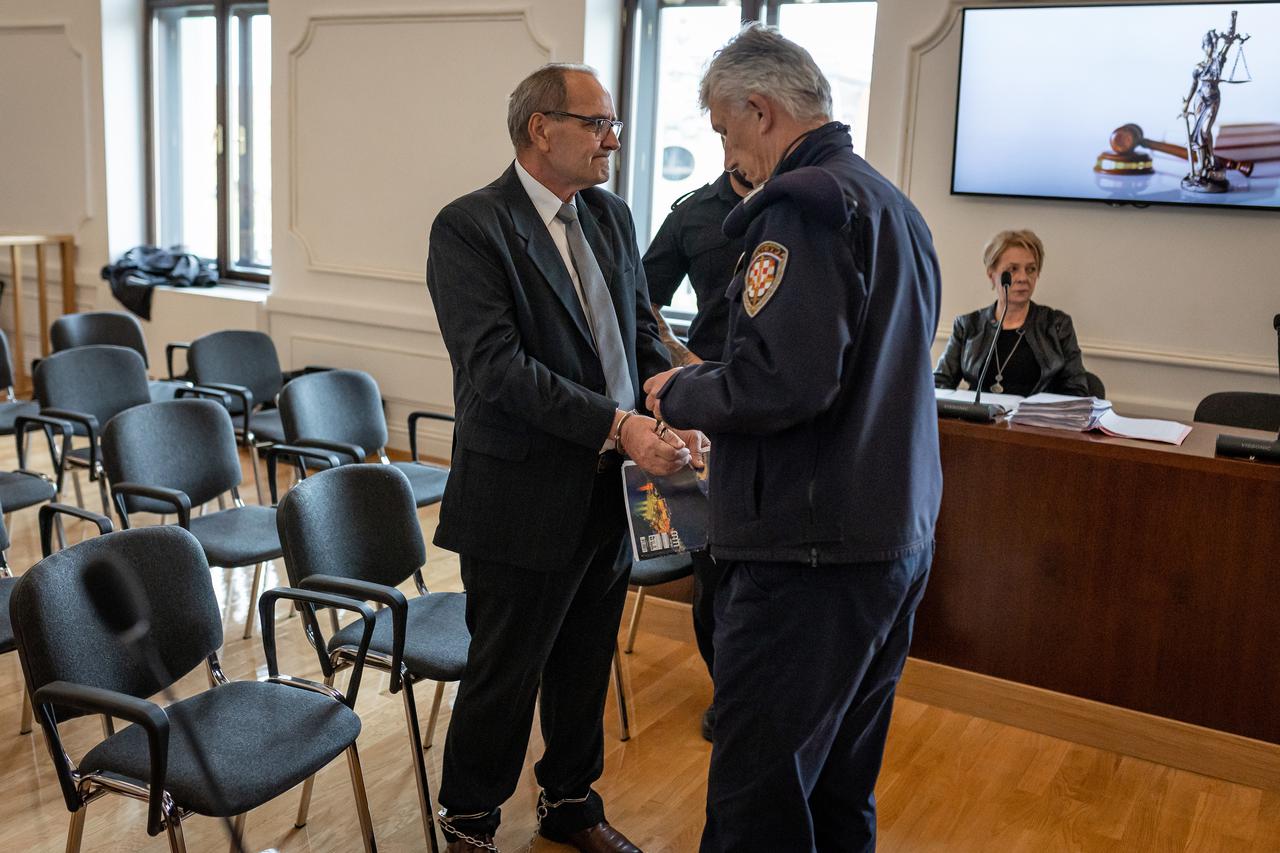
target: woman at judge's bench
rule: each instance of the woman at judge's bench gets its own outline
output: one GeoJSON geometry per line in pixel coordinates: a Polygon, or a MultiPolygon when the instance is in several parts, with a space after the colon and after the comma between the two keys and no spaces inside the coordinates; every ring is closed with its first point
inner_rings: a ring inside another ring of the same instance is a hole
{"type": "Polygon", "coordinates": [[[1031,300],[1043,266],[1044,250],[1041,240],[1030,230],[1006,230],[995,235],[984,248],[983,259],[996,300],[987,307],[956,317],[947,347],[934,369],[935,388],[955,389],[963,378],[969,388],[975,388],[994,335],[998,336],[983,391],[1026,396],[1042,392],[1089,396],[1086,373],[1070,315],[1031,300]],[[1005,271],[1012,277],[1007,293],[1000,282],[1005,271]],[[1003,313],[1003,323],[996,327],[1003,313]]]}

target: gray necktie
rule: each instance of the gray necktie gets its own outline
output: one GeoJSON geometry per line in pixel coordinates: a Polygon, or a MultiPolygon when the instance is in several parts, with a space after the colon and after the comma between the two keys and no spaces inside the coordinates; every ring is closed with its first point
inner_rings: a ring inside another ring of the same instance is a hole
{"type": "Polygon", "coordinates": [[[556,217],[565,224],[571,255],[579,278],[589,326],[592,331],[605,376],[608,395],[624,410],[631,409],[635,403],[635,396],[618,321],[612,300],[601,270],[587,241],[573,205],[563,203],[556,217]]]}

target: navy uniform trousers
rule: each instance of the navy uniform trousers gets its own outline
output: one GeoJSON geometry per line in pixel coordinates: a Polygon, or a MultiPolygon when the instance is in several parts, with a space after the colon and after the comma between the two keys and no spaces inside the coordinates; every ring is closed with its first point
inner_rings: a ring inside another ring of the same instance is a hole
{"type": "Polygon", "coordinates": [[[589,514],[580,546],[566,571],[540,572],[460,556],[461,574],[467,594],[466,618],[472,637],[467,664],[459,689],[446,740],[439,800],[460,830],[477,837],[495,832],[501,815],[498,807],[514,793],[525,758],[536,699],[546,751],[535,767],[535,775],[550,801],[587,797],[584,803],[568,803],[552,811],[542,823],[546,832],[562,836],[605,820],[602,801],[590,787],[603,771],[603,715],[619,623],[625,601],[630,562],[619,560],[626,522],[617,464],[595,476],[589,514]]]}
{"type": "Polygon", "coordinates": [[[915,554],[892,561],[811,567],[800,563],[728,562],[716,598],[714,698],[717,719],[709,779],[707,819],[701,852],[873,851],[875,847],[875,781],[881,763],[895,689],[908,652],[915,610],[926,587],[932,556],[932,545],[915,554]]]}

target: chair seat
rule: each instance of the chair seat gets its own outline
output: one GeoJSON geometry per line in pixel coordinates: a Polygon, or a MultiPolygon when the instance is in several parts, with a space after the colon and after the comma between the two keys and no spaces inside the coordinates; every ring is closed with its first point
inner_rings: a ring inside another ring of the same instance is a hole
{"type": "MultiPolygon", "coordinates": [[[[242,680],[217,687],[165,708],[171,722],[166,785],[176,804],[207,816],[224,817],[242,814],[282,794],[328,764],[355,741],[361,729],[359,717],[347,707],[327,696],[288,686],[242,680]],[[215,786],[209,785],[193,753],[193,735],[208,761],[215,786]],[[222,792],[221,802],[210,793],[213,786],[222,792]]],[[[81,763],[82,772],[114,772],[146,784],[150,776],[146,732],[138,725],[129,725],[90,750],[81,763]]]]}
{"type": "Polygon", "coordinates": [[[200,543],[211,566],[224,567],[244,566],[280,557],[282,552],[275,520],[276,512],[274,508],[251,505],[191,517],[190,531],[200,543]]]}
{"type": "MultiPolygon", "coordinates": [[[[460,681],[467,659],[470,636],[465,620],[466,596],[461,593],[434,593],[409,599],[404,661],[411,676],[438,681],[460,681]]],[[[374,632],[369,651],[390,655],[392,650],[392,627],[391,610],[384,608],[376,612],[374,632]]],[[[357,620],[343,628],[329,640],[329,652],[343,646],[358,647],[364,624],[357,620]]]]}
{"type": "Polygon", "coordinates": [[[0,577],[0,654],[6,653],[15,649],[16,644],[9,612],[9,602],[12,591],[18,580],[17,578],[7,577],[0,577]]]}
{"type": "Polygon", "coordinates": [[[639,586],[652,586],[681,579],[693,573],[692,557],[688,552],[650,559],[634,561],[629,583],[639,586]]]}
{"type": "Polygon", "coordinates": [[[35,415],[39,413],[39,404],[32,401],[0,402],[0,435],[12,435],[15,430],[15,421],[17,417],[35,415]]]}
{"type": "Polygon", "coordinates": [[[42,477],[16,472],[0,471],[0,506],[7,513],[52,500],[56,497],[55,485],[42,477]]]}
{"type": "Polygon", "coordinates": [[[394,462],[393,465],[407,476],[412,488],[416,507],[421,507],[440,502],[443,496],[449,469],[438,466],[414,462],[394,462]]]}
{"type": "MultiPolygon", "coordinates": [[[[285,443],[285,435],[279,410],[274,408],[253,413],[250,418],[250,426],[258,443],[285,443]]],[[[243,422],[237,420],[237,425],[243,422]]]]}

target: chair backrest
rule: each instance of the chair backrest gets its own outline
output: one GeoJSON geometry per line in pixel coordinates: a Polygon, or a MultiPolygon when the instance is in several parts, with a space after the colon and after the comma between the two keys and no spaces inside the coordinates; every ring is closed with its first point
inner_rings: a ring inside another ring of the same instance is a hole
{"type": "Polygon", "coordinates": [[[255,331],[228,330],[208,334],[193,341],[188,352],[188,365],[193,380],[196,384],[217,383],[236,384],[252,390],[255,407],[273,401],[281,389],[283,377],[274,343],[268,335],[255,331]]]}
{"type": "Polygon", "coordinates": [[[132,314],[112,311],[94,311],[64,315],[55,320],[50,329],[50,342],[54,352],[90,345],[114,345],[133,349],[141,355],[145,365],[149,363],[144,332],[139,322],[132,314]]]}
{"type": "MultiPolygon", "coordinates": [[[[31,692],[57,680],[123,692],[139,698],[149,697],[188,673],[223,643],[222,621],[203,550],[192,534],[175,526],[158,526],[115,532],[79,543],[45,558],[24,574],[13,591],[10,608],[24,673],[31,692]],[[116,636],[98,617],[85,584],[85,573],[93,564],[106,560],[135,577],[150,611],[151,632],[141,641],[153,646],[163,672],[156,672],[116,636]]],[[[64,710],[58,715],[65,719],[78,713],[64,710]]]]}
{"type": "Polygon", "coordinates": [[[56,408],[76,411],[96,416],[100,426],[119,413],[134,406],[149,402],[151,398],[145,363],[135,350],[119,346],[91,345],[57,352],[40,361],[33,374],[35,395],[42,408],[56,408]]]}
{"type": "Polygon", "coordinates": [[[1193,420],[1235,427],[1280,432],[1280,394],[1273,394],[1257,392],[1216,392],[1205,397],[1198,405],[1193,420]]]}
{"type": "Polygon", "coordinates": [[[406,476],[392,465],[358,464],[322,471],[305,479],[285,495],[278,505],[276,520],[290,583],[295,586],[311,575],[324,574],[395,586],[407,579],[425,563],[426,553],[411,486],[406,476]]]}
{"type": "MultiPolygon", "coordinates": [[[[193,509],[240,484],[242,473],[231,419],[223,405],[208,399],[179,399],[141,405],[122,413],[107,423],[102,434],[103,465],[111,482],[131,482],[180,490],[189,496],[193,509]]],[[[125,505],[130,511],[173,512],[172,508],[136,497],[128,497],[125,505]]]]}
{"type": "Polygon", "coordinates": [[[332,370],[303,375],[286,384],[279,395],[279,406],[282,425],[288,444],[303,439],[316,439],[358,444],[367,454],[384,447],[387,441],[387,427],[377,383],[368,373],[352,370],[332,370]]]}
{"type": "Polygon", "coordinates": [[[7,335],[0,329],[0,388],[9,388],[15,385],[12,356],[7,335]]]}
{"type": "Polygon", "coordinates": [[[1101,379],[1096,374],[1086,371],[1085,376],[1090,396],[1100,399],[1106,399],[1106,393],[1105,386],[1101,379]]]}

